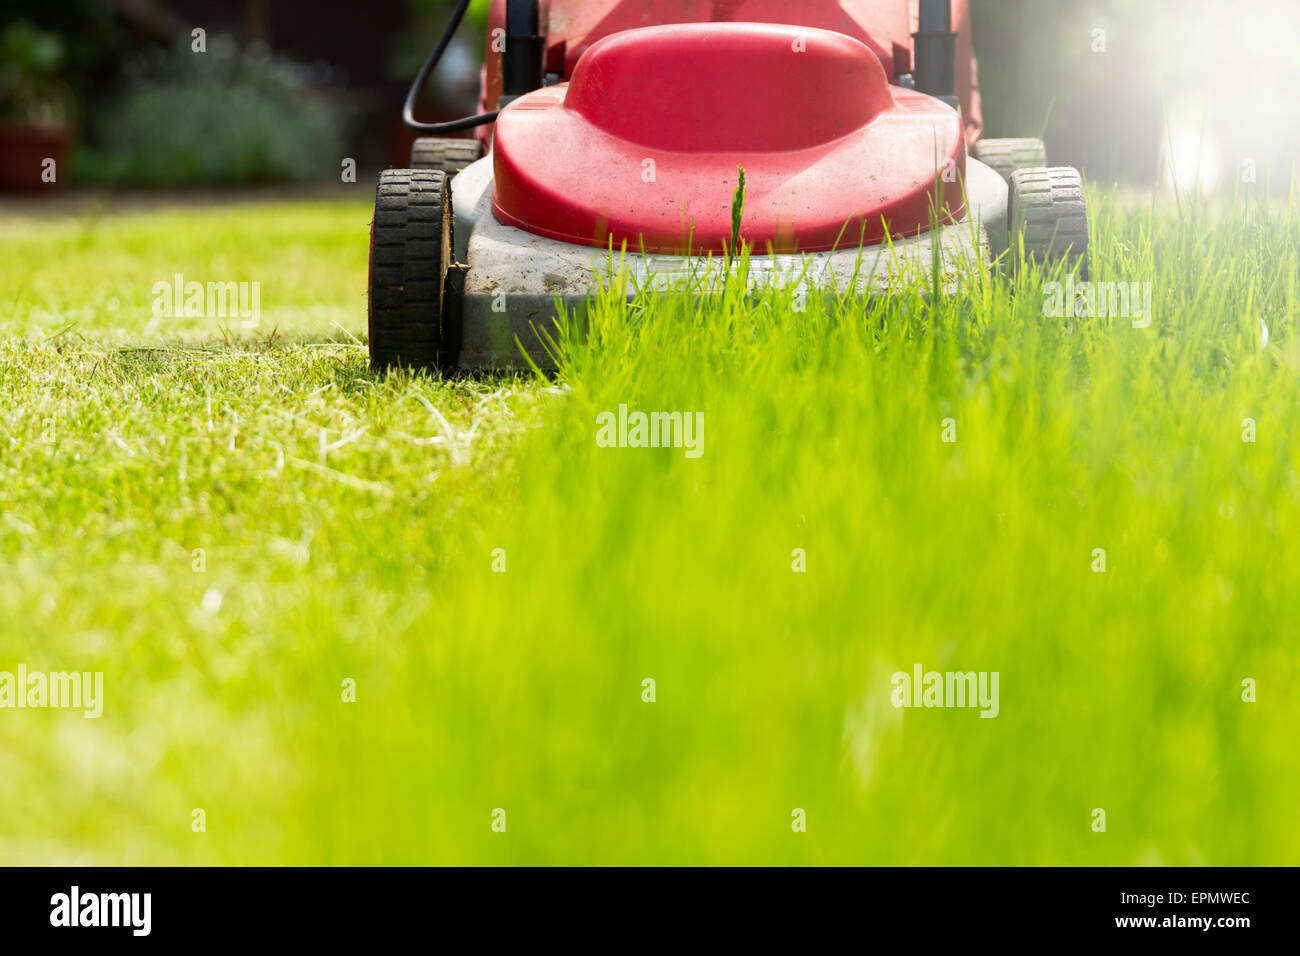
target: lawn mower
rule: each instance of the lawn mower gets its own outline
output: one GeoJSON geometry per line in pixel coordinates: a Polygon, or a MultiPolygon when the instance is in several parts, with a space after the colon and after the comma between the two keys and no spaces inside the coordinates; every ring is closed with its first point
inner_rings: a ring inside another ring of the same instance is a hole
{"type": "Polygon", "coordinates": [[[580,316],[591,295],[618,273],[630,288],[665,288],[705,267],[731,268],[740,240],[750,249],[745,281],[861,295],[886,294],[918,267],[955,290],[968,269],[1006,261],[1061,261],[1082,274],[1087,268],[1088,216],[1079,172],[1048,166],[1040,139],[983,139],[967,0],[592,0],[492,0],[479,114],[448,122],[424,124],[415,118],[416,101],[468,9],[462,0],[407,96],[403,120],[424,135],[413,146],[410,167],[381,173],[371,234],[369,316],[371,366],[494,369],[548,364],[547,341],[561,307],[580,316]]]}

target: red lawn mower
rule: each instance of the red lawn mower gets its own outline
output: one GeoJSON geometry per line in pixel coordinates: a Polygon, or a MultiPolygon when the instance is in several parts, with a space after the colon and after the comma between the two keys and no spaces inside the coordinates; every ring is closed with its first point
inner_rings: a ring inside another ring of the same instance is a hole
{"type": "Polygon", "coordinates": [[[745,171],[739,235],[751,248],[747,280],[869,294],[887,293],[912,268],[941,269],[946,289],[955,288],[974,260],[982,266],[1022,241],[1028,257],[1086,271],[1088,228],[1082,181],[1074,168],[1049,168],[1040,139],[981,140],[979,97],[966,0],[598,0],[492,0],[479,114],[443,124],[419,123],[414,104],[470,5],[462,0],[407,97],[403,119],[414,129],[436,135],[415,142],[410,167],[381,174],[371,235],[369,330],[372,367],[508,368],[548,359],[542,342],[560,303],[577,313],[617,268],[637,286],[692,274],[701,262],[729,263],[735,240],[732,206],[745,171]],[[475,139],[447,137],[477,127],[475,139]]]}

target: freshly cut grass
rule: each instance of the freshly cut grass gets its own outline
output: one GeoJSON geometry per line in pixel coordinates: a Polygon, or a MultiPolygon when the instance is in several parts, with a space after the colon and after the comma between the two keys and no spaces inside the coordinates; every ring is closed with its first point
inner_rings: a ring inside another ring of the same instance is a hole
{"type": "Polygon", "coordinates": [[[104,671],[105,713],[0,709],[0,861],[15,863],[760,863],[1293,864],[1300,860],[1296,576],[1300,564],[1297,402],[1300,224],[1295,206],[1138,206],[1105,192],[1094,197],[1093,279],[1152,284],[1152,320],[1045,317],[1043,272],[978,282],[962,296],[795,308],[786,293],[596,303],[587,340],[561,335],[558,376],[370,376],[364,351],[365,203],[308,203],[89,219],[5,222],[0,233],[0,670],[104,671]],[[261,281],[263,321],[251,331],[206,320],[154,320],[150,287],[179,271],[196,280],[261,281]],[[891,707],[892,673],[925,670],[999,672],[999,712],[891,707]],[[703,451],[598,447],[597,415],[620,408],[704,413],[703,451]]]}

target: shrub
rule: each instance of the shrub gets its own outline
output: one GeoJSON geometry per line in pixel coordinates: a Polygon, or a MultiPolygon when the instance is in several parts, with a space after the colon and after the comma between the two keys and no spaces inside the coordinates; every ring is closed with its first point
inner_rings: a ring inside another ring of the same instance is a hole
{"type": "Polygon", "coordinates": [[[294,182],[321,178],[337,171],[343,152],[344,120],[341,109],[327,91],[313,81],[310,68],[273,56],[257,46],[241,52],[232,42],[217,37],[204,55],[190,52],[153,54],[129,68],[126,90],[100,126],[100,143],[80,152],[73,166],[77,179],[113,185],[213,185],[294,182]]]}

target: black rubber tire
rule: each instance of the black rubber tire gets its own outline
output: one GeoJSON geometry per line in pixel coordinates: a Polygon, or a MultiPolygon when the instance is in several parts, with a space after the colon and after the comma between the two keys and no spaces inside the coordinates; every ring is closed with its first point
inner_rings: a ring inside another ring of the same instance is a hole
{"type": "Polygon", "coordinates": [[[392,368],[438,368],[449,364],[445,344],[459,339],[446,334],[443,323],[453,242],[453,220],[448,177],[438,170],[391,169],[381,172],[371,233],[368,306],[371,368],[376,371],[392,368]]]}
{"type": "Polygon", "coordinates": [[[972,150],[972,156],[995,170],[1005,181],[1009,182],[1013,173],[1020,169],[1047,167],[1047,161],[1045,143],[1040,139],[1028,138],[981,139],[972,150]]]}
{"type": "Polygon", "coordinates": [[[1026,259],[1041,263],[1067,262],[1070,269],[1086,280],[1088,273],[1089,228],[1085,194],[1080,173],[1072,167],[1018,169],[1011,177],[1008,203],[1009,241],[1013,263],[1018,262],[1017,248],[1022,235],[1026,259]]]}
{"type": "Polygon", "coordinates": [[[423,137],[416,140],[411,149],[411,168],[439,170],[451,177],[483,156],[482,144],[476,139],[423,137]]]}

